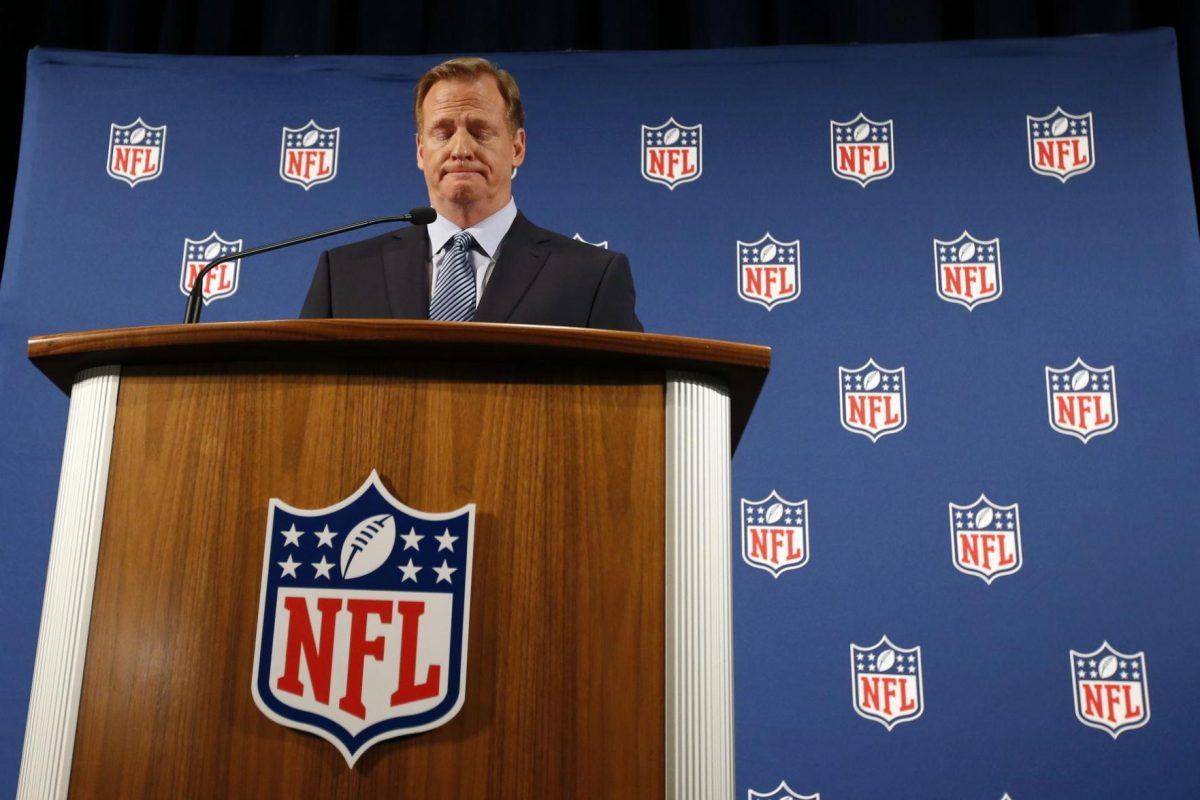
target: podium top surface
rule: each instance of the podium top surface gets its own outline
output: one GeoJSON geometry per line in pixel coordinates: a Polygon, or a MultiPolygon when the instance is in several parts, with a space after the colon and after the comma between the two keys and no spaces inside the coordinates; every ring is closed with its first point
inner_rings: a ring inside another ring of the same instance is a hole
{"type": "Polygon", "coordinates": [[[319,319],[148,326],[34,336],[28,342],[28,357],[58,387],[69,394],[76,374],[86,368],[107,365],[157,365],[225,362],[401,359],[405,360],[478,361],[546,366],[601,365],[632,369],[656,369],[700,372],[723,380],[730,391],[732,445],[736,446],[766,377],[772,350],[765,346],[665,335],[563,327],[394,320],[319,319]]]}

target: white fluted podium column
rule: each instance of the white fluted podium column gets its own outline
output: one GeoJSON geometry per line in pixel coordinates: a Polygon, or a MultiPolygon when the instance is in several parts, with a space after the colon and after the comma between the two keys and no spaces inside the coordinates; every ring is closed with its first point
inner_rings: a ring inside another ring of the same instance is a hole
{"type": "Polygon", "coordinates": [[[18,800],[58,800],[67,796],[71,767],[108,475],[119,382],[119,367],[92,368],[79,373],[72,390],[31,693],[17,793],[18,800]]]}
{"type": "Polygon", "coordinates": [[[731,800],[734,796],[733,688],[732,661],[730,519],[730,401],[726,387],[701,375],[673,372],[667,375],[666,413],[666,800],[731,800]]]}

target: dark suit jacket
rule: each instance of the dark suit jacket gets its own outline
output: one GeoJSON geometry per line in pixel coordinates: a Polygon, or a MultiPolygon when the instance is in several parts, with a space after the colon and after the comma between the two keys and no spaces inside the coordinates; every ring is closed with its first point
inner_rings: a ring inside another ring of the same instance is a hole
{"type": "MultiPolygon", "coordinates": [[[[499,257],[475,313],[474,321],[551,325],[642,331],[643,327],[635,313],[635,295],[629,263],[624,255],[592,246],[537,227],[518,213],[500,248],[499,257]]],[[[428,238],[425,226],[411,226],[401,230],[323,252],[300,315],[306,317],[427,319],[430,294],[428,263],[428,238]]]]}

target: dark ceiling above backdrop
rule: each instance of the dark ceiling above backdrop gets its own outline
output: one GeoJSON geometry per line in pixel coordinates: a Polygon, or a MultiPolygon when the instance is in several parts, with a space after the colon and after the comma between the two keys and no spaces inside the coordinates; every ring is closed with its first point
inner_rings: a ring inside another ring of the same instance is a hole
{"type": "Polygon", "coordinates": [[[1128,31],[1167,25],[1176,29],[1194,186],[1200,149],[1200,70],[1197,59],[1197,39],[1200,34],[1200,4],[1193,0],[1001,0],[965,2],[930,0],[741,0],[505,0],[210,0],[48,0],[40,4],[17,1],[7,10],[2,30],[7,123],[0,131],[0,220],[9,220],[19,141],[26,52],[34,46],[125,52],[225,55],[477,53],[499,51],[666,49],[806,44],[887,43],[958,39],[1057,36],[1128,31]]]}

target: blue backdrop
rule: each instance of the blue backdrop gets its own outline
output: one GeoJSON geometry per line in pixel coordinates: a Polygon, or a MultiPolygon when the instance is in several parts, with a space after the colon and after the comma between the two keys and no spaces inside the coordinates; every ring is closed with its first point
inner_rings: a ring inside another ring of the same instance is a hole
{"type": "MultiPolygon", "coordinates": [[[[1197,472],[1197,236],[1172,33],[1053,40],[607,54],[507,55],[496,59],[519,79],[528,112],[529,156],[514,184],[518,206],[537,224],[630,254],[647,330],[771,344],[775,366],[734,462],[733,523],[738,797],[778,787],[825,798],[1059,798],[1200,796],[1200,717],[1187,673],[1200,659],[1196,627],[1198,543],[1189,516],[1197,472]]],[[[215,234],[251,245],[425,203],[412,145],[411,88],[434,58],[200,58],[38,51],[31,54],[18,183],[0,299],[0,608],[4,613],[0,674],[0,793],[16,785],[65,421],[66,399],[25,360],[30,334],[180,321],[185,243],[215,234]],[[306,188],[280,174],[284,130],[309,123],[337,132],[336,175],[306,188]]],[[[295,317],[321,244],[247,261],[233,291],[208,305],[206,321],[295,317]]]]}

